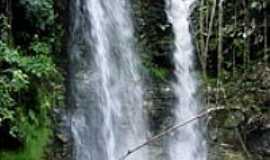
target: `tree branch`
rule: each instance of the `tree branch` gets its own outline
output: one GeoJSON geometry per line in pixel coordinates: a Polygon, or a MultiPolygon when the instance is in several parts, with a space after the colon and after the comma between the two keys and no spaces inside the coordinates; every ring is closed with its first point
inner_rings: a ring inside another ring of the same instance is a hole
{"type": "Polygon", "coordinates": [[[209,114],[219,111],[224,110],[240,110],[240,108],[232,108],[219,107],[215,108],[211,108],[185,121],[179,123],[169,128],[168,128],[162,132],[157,135],[152,137],[136,147],[130,150],[123,156],[118,160],[124,160],[132,154],[136,152],[145,146],[153,142],[170,133],[181,127],[182,127],[196,120],[206,116],[209,114]]]}

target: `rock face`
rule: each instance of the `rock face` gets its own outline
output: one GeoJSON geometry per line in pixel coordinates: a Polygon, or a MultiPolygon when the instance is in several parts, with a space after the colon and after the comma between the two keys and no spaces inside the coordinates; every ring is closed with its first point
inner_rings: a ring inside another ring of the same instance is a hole
{"type": "Polygon", "coordinates": [[[262,156],[266,158],[266,157],[270,158],[270,129],[268,129],[264,131],[257,131],[256,133],[252,133],[249,138],[248,142],[249,146],[253,152],[254,153],[258,156],[260,157],[262,156]]]}
{"type": "MultiPolygon", "coordinates": [[[[218,157],[224,157],[221,159],[229,160],[234,159],[228,157],[238,155],[236,156],[242,155],[242,159],[247,159],[248,154],[252,159],[265,160],[270,158],[269,152],[270,150],[270,117],[270,107],[269,103],[270,99],[269,95],[270,91],[269,82],[269,75],[270,77],[269,66],[262,64],[255,64],[251,70],[249,70],[247,75],[242,77],[243,78],[229,87],[225,88],[227,93],[226,94],[230,96],[222,100],[224,105],[228,107],[237,106],[241,109],[237,113],[235,112],[220,113],[214,116],[210,121],[215,123],[214,125],[210,123],[209,134],[212,154],[209,155],[213,158],[215,154],[218,157]],[[242,89],[240,85],[245,83],[249,83],[251,85],[242,89]],[[230,154],[225,155],[226,152],[230,154]]],[[[211,95],[215,95],[217,93],[211,93],[211,95]]]]}
{"type": "Polygon", "coordinates": [[[55,11],[56,12],[58,16],[57,19],[61,24],[65,24],[65,27],[68,27],[69,17],[68,19],[69,13],[69,0],[54,0],[54,5],[55,3],[54,7],[55,11]]]}
{"type": "MultiPolygon", "coordinates": [[[[70,116],[71,108],[70,110],[69,105],[67,105],[63,108],[54,110],[54,113],[52,113],[53,117],[54,124],[54,136],[52,137],[52,141],[50,145],[49,146],[49,153],[47,153],[47,160],[73,160],[72,156],[73,148],[73,142],[71,134],[71,130],[68,117],[70,116]]],[[[69,6],[70,0],[54,0],[54,9],[57,15],[56,20],[59,25],[63,27],[64,34],[62,38],[62,48],[59,49],[62,55],[60,56],[62,57],[64,62],[60,65],[68,74],[67,59],[67,49],[69,34],[69,16],[70,10],[69,12],[70,7],[69,6]]],[[[68,100],[69,94],[69,89],[67,84],[66,87],[66,104],[69,104],[68,100]]],[[[67,74],[65,79],[65,83],[68,84],[69,82],[69,75],[67,74]]]]}
{"type": "Polygon", "coordinates": [[[174,67],[172,62],[173,38],[173,34],[171,25],[168,20],[165,10],[166,5],[164,0],[132,0],[133,4],[134,15],[136,32],[138,43],[138,49],[142,60],[145,67],[145,85],[147,88],[146,96],[145,96],[147,100],[146,105],[149,114],[150,120],[150,127],[154,132],[158,132],[166,122],[165,117],[169,117],[169,110],[173,103],[173,93],[169,81],[173,79],[173,74],[174,67]]]}
{"type": "Polygon", "coordinates": [[[151,130],[155,133],[157,133],[162,130],[169,126],[170,122],[172,121],[171,119],[172,115],[170,111],[171,106],[173,106],[175,99],[170,85],[165,83],[159,83],[155,84],[152,84],[152,88],[151,89],[148,93],[147,103],[146,105],[150,119],[150,126],[151,130]]]}
{"type": "MultiPolygon", "coordinates": [[[[172,117],[171,108],[174,104],[175,99],[174,94],[169,82],[174,79],[173,74],[174,66],[172,62],[172,53],[174,46],[173,40],[174,38],[172,27],[167,18],[166,11],[165,12],[166,5],[165,0],[132,0],[133,4],[136,33],[138,42],[138,49],[145,68],[145,79],[146,93],[145,107],[148,114],[149,122],[149,126],[151,130],[150,137],[157,134],[171,125],[173,120],[172,117]]],[[[165,145],[164,137],[150,145],[150,157],[154,160],[161,160],[168,155],[164,151],[165,145]]]]}
{"type": "Polygon", "coordinates": [[[244,134],[246,138],[246,144],[249,150],[254,156],[257,159],[270,159],[270,102],[270,68],[269,64],[268,66],[262,64],[258,64],[254,66],[254,68],[249,77],[249,80],[254,83],[254,87],[253,91],[252,91],[256,100],[254,106],[258,110],[261,112],[257,111],[252,114],[249,114],[249,116],[245,126],[244,134]]]}

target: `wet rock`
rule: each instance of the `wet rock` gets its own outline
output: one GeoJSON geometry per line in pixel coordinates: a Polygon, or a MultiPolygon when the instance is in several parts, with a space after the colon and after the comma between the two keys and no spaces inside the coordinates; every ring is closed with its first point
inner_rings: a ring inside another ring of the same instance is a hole
{"type": "Polygon", "coordinates": [[[254,153],[257,157],[270,158],[270,120],[269,115],[264,115],[257,118],[250,120],[248,127],[247,141],[247,145],[251,152],[254,153]]]}
{"type": "Polygon", "coordinates": [[[65,135],[61,134],[57,134],[56,136],[58,139],[59,140],[63,143],[68,143],[68,139],[65,135]]]}
{"type": "Polygon", "coordinates": [[[258,131],[254,132],[248,136],[248,145],[251,151],[258,156],[260,155],[264,157],[270,158],[270,130],[266,130],[268,131],[258,131]]]}
{"type": "Polygon", "coordinates": [[[172,120],[171,119],[172,115],[171,114],[171,108],[173,105],[175,100],[174,96],[173,91],[169,84],[163,83],[154,83],[151,85],[151,89],[147,92],[147,103],[145,103],[149,105],[146,106],[150,121],[150,126],[151,130],[155,133],[157,133],[168,126],[172,120]]]}

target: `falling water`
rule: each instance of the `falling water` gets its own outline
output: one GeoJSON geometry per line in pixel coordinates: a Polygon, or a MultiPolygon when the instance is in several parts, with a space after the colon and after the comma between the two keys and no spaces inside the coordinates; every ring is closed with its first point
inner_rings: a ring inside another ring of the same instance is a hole
{"type": "MultiPolygon", "coordinates": [[[[175,35],[175,43],[174,60],[176,69],[175,70],[175,75],[177,79],[177,82],[173,84],[174,91],[177,98],[177,102],[174,110],[176,122],[180,122],[191,118],[195,116],[198,112],[200,106],[198,102],[195,97],[197,89],[197,84],[196,80],[194,76],[193,61],[194,51],[193,53],[192,39],[191,34],[189,30],[189,18],[191,14],[192,10],[192,5],[196,0],[168,0],[167,7],[168,7],[167,12],[170,21],[173,26],[173,28],[175,35]]],[[[168,144],[169,156],[169,160],[206,160],[207,158],[206,149],[204,140],[201,135],[199,128],[199,123],[198,121],[185,126],[177,131],[174,135],[170,136],[168,144]]]]}
{"type": "MultiPolygon", "coordinates": [[[[71,3],[71,21],[70,62],[70,80],[71,102],[75,108],[72,113],[71,124],[74,142],[74,160],[117,160],[126,153],[128,149],[133,148],[138,144],[145,140],[145,123],[143,115],[143,93],[141,80],[138,74],[138,59],[135,55],[133,47],[133,30],[129,10],[129,5],[127,0],[73,0],[71,3]]],[[[146,151],[142,150],[127,159],[132,160],[140,160],[147,159],[146,151]]]]}

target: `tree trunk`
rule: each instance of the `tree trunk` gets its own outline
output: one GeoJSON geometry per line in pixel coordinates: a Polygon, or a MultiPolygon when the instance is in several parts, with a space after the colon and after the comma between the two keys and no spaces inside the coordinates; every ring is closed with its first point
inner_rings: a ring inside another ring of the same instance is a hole
{"type": "MultiPolygon", "coordinates": [[[[234,46],[233,49],[233,56],[232,61],[233,67],[232,65],[233,69],[233,78],[235,78],[236,74],[236,50],[234,46]]],[[[235,19],[234,22],[234,29],[238,28],[237,27],[237,17],[238,19],[237,15],[238,17],[237,12],[237,6],[235,3],[234,12],[235,19]]]]}
{"type": "Polygon", "coordinates": [[[246,40],[246,48],[243,55],[244,70],[244,74],[245,73],[249,63],[250,59],[249,56],[250,58],[250,36],[248,32],[249,32],[249,26],[250,22],[249,13],[248,4],[246,0],[243,0],[243,5],[245,14],[244,23],[245,24],[244,31],[246,38],[245,36],[246,40]]]}
{"type": "Polygon", "coordinates": [[[217,76],[219,80],[222,75],[222,71],[223,55],[223,0],[220,0],[219,5],[218,21],[219,25],[218,34],[219,35],[218,38],[218,55],[217,60],[218,58],[217,71],[217,76]]]}
{"type": "Polygon", "coordinates": [[[7,43],[8,45],[12,45],[12,17],[13,19],[12,12],[12,0],[0,0],[0,15],[3,19],[5,21],[4,23],[8,25],[6,26],[2,26],[0,27],[4,27],[4,28],[0,34],[1,39],[7,43]]]}
{"type": "Polygon", "coordinates": [[[200,19],[199,25],[200,33],[200,48],[199,46],[200,50],[199,49],[201,64],[203,72],[203,76],[206,80],[207,76],[207,54],[206,56],[204,52],[205,46],[205,42],[204,31],[205,33],[204,26],[204,9],[203,11],[204,5],[204,0],[201,0],[200,7],[200,15],[199,19],[200,19]]]}
{"type": "Polygon", "coordinates": [[[216,85],[217,85],[216,102],[216,106],[218,106],[219,100],[219,93],[221,85],[222,68],[223,58],[223,0],[220,0],[219,2],[218,9],[219,7],[218,16],[218,47],[217,64],[217,80],[216,85]]]}
{"type": "Polygon", "coordinates": [[[267,17],[268,19],[267,10],[266,8],[264,11],[264,59],[266,66],[268,63],[268,57],[269,59],[268,51],[269,53],[268,48],[268,22],[267,17]]]}
{"type": "Polygon", "coordinates": [[[203,60],[206,65],[205,68],[206,71],[207,69],[207,64],[208,54],[209,46],[210,38],[212,34],[213,30],[214,21],[216,10],[216,8],[217,0],[214,0],[213,3],[211,14],[210,22],[208,28],[208,33],[207,35],[205,47],[202,54],[203,60]]]}

